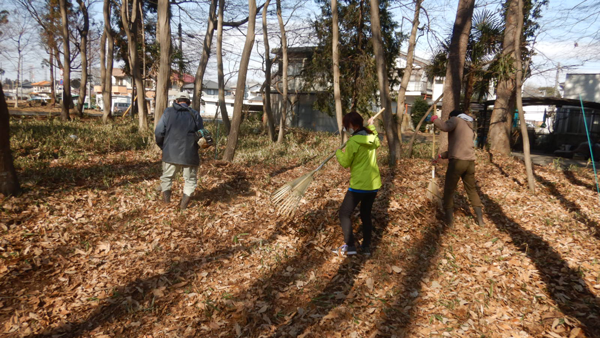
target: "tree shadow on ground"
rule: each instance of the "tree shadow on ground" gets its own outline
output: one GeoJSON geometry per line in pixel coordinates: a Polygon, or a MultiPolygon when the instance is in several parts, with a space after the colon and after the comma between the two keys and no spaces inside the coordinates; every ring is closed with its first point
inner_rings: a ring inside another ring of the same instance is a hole
{"type": "Polygon", "coordinates": [[[526,254],[538,270],[541,278],[546,285],[547,291],[563,313],[576,319],[582,324],[582,328],[587,337],[600,337],[600,300],[590,290],[578,271],[572,269],[569,265],[551,245],[541,237],[523,228],[516,222],[505,214],[501,206],[488,196],[480,191],[480,196],[486,197],[486,203],[485,212],[499,231],[506,233],[510,236],[515,247],[520,251],[526,254]]]}
{"type": "Polygon", "coordinates": [[[270,173],[269,174],[270,177],[274,177],[290,170],[292,170],[301,166],[302,166],[316,158],[316,156],[312,156],[312,157],[304,159],[296,164],[291,166],[283,167],[279,169],[275,170],[270,173]]]}
{"type": "Polygon", "coordinates": [[[555,182],[551,182],[546,180],[538,175],[534,174],[537,181],[547,188],[549,193],[556,198],[567,211],[576,214],[572,217],[576,220],[584,224],[593,234],[594,238],[600,239],[600,226],[598,222],[589,218],[581,209],[581,208],[578,204],[574,202],[569,200],[562,195],[555,182]]]}
{"type": "Polygon", "coordinates": [[[66,337],[79,337],[107,323],[116,321],[136,311],[143,313],[151,309],[162,309],[163,313],[178,302],[173,299],[181,295],[175,286],[164,291],[165,295],[160,298],[152,291],[164,286],[171,286],[175,280],[184,279],[190,280],[198,277],[196,273],[204,267],[212,263],[218,264],[222,260],[228,259],[246,251],[249,255],[256,246],[271,243],[281,234],[278,224],[265,240],[259,240],[249,244],[223,248],[206,255],[193,255],[170,266],[166,272],[146,278],[138,278],[123,286],[112,288],[112,297],[105,299],[105,304],[97,306],[85,319],[74,322],[53,323],[53,325],[45,328],[41,333],[29,335],[28,338],[39,337],[51,337],[55,336],[66,337]],[[147,305],[151,308],[145,307],[147,305]]]}
{"type": "Polygon", "coordinates": [[[518,185],[522,187],[524,186],[518,179],[513,176],[509,175],[500,165],[494,162],[494,155],[488,148],[487,152],[489,157],[489,162],[496,167],[503,176],[512,180],[518,185]]]}
{"type": "MultiPolygon", "coordinates": [[[[288,330],[294,331],[294,335],[305,333],[314,322],[305,319],[309,312],[313,316],[325,317],[338,307],[346,302],[351,293],[354,286],[368,259],[360,254],[358,257],[354,256],[346,257],[320,293],[311,297],[309,301],[300,306],[302,309],[306,309],[304,313],[288,320],[281,324],[271,333],[270,337],[277,337],[284,336],[288,330]]],[[[374,215],[374,231],[372,241],[372,252],[376,252],[383,236],[387,233],[387,230],[389,218],[388,209],[393,193],[395,173],[392,169],[387,176],[382,177],[383,182],[392,182],[384,185],[384,189],[378,193],[379,207],[382,211],[380,214],[374,215]]],[[[341,235],[341,229],[338,221],[337,233],[341,235]]]]}
{"type": "Polygon", "coordinates": [[[22,180],[27,181],[33,181],[35,185],[33,189],[46,188],[50,194],[69,192],[81,187],[89,189],[107,190],[129,184],[133,184],[148,180],[153,180],[160,176],[160,162],[156,161],[152,162],[145,162],[141,165],[139,161],[130,161],[123,163],[110,163],[79,167],[69,166],[61,166],[38,169],[27,169],[20,175],[22,180]]]}
{"type": "Polygon", "coordinates": [[[570,170],[562,170],[563,174],[572,184],[583,187],[597,194],[597,190],[595,184],[588,184],[580,180],[579,178],[575,177],[574,173],[570,170]]]}

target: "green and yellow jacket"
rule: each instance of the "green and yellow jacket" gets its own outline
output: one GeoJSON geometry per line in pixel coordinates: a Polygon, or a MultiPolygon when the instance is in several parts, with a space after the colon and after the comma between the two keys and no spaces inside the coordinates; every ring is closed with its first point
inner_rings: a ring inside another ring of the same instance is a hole
{"type": "Polygon", "coordinates": [[[345,168],[351,167],[350,191],[369,192],[376,191],[382,186],[380,174],[376,158],[376,150],[380,145],[377,131],[373,125],[366,127],[374,133],[369,135],[364,129],[351,136],[346,145],[345,151],[337,150],[336,155],[338,162],[345,168]]]}

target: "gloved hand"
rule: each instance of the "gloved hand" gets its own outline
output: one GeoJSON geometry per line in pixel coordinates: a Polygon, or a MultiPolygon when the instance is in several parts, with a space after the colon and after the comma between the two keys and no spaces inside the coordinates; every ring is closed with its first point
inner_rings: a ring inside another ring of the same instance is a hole
{"type": "Polygon", "coordinates": [[[438,155],[438,157],[432,160],[432,164],[437,164],[442,157],[441,155],[442,154],[438,155]]]}
{"type": "Polygon", "coordinates": [[[432,122],[433,122],[440,117],[436,116],[438,115],[433,115],[430,120],[432,122]]]}

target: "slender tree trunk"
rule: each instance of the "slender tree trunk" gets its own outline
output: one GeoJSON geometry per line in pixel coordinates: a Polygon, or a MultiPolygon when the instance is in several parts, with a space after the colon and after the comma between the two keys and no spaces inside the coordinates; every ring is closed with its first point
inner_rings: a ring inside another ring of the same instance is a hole
{"type": "Polygon", "coordinates": [[[225,84],[223,66],[223,54],[222,47],[223,31],[224,9],[225,0],[219,0],[218,16],[217,31],[217,51],[218,83],[218,102],[221,113],[222,118],[225,129],[225,133],[229,134],[231,129],[231,123],[229,119],[227,108],[225,101],[225,84]]]}
{"type": "Polygon", "coordinates": [[[204,39],[203,48],[201,59],[195,76],[194,89],[193,99],[192,104],[193,109],[200,111],[201,100],[202,92],[202,83],[210,55],[211,46],[214,32],[216,27],[216,16],[217,0],[211,0],[206,34],[204,39]]]}
{"type": "MultiPolygon", "coordinates": [[[[505,75],[500,78],[496,89],[496,98],[490,121],[490,125],[488,135],[488,142],[491,151],[506,155],[510,155],[510,142],[511,126],[513,118],[515,95],[515,78],[512,72],[506,71],[511,75],[505,75]]],[[[505,19],[505,29],[504,33],[502,57],[506,57],[515,60],[515,39],[517,27],[518,7],[517,0],[508,0],[508,4],[505,19]]]]}
{"type": "Polygon", "coordinates": [[[415,0],[415,10],[409,43],[407,53],[406,65],[398,93],[397,100],[397,108],[398,128],[398,133],[400,141],[402,140],[402,124],[404,119],[405,109],[405,99],[407,87],[412,73],[414,56],[414,51],[416,44],[416,40],[419,22],[419,17],[422,0],[415,0]]]}
{"type": "Polygon", "coordinates": [[[0,85],[0,194],[7,196],[13,195],[17,195],[21,192],[20,187],[14,166],[10,146],[10,132],[8,107],[6,103],[1,82],[0,85]]]}
{"type": "Polygon", "coordinates": [[[88,46],[89,20],[88,8],[84,0],[78,0],[79,9],[81,12],[83,19],[83,26],[80,32],[80,40],[81,48],[80,52],[82,72],[77,108],[77,114],[79,117],[83,117],[84,104],[86,96],[86,92],[88,77],[88,58],[87,54],[88,46]]]}
{"type": "Polygon", "coordinates": [[[158,0],[157,17],[157,30],[160,49],[160,61],[157,79],[156,94],[156,103],[154,117],[154,128],[157,125],[164,111],[168,105],[168,86],[171,74],[171,34],[170,19],[171,17],[170,4],[169,0],[158,0]]]}
{"type": "Polygon", "coordinates": [[[233,161],[234,156],[237,146],[242,116],[244,89],[245,89],[246,77],[251,54],[254,43],[255,33],[255,24],[257,11],[256,0],[249,0],[249,16],[247,32],[245,43],[241,58],[236,91],[233,116],[231,130],[228,137],[225,152],[223,158],[227,161],[233,161]]]}
{"type": "Polygon", "coordinates": [[[54,67],[54,52],[52,48],[50,48],[49,56],[50,64],[50,75],[51,89],[50,87],[51,92],[50,107],[54,108],[54,107],[56,103],[56,90],[55,86],[54,67]]]}
{"type": "MultiPolygon", "coordinates": [[[[461,89],[466,53],[472,22],[475,0],[459,0],[454,26],[449,49],[448,64],[444,85],[444,98],[442,104],[442,120],[447,120],[451,110],[459,109],[461,89]]],[[[443,152],[447,149],[448,145],[447,133],[441,133],[440,138],[439,151],[443,152]]]]}
{"type": "Polygon", "coordinates": [[[523,0],[517,0],[518,5],[517,16],[517,28],[515,32],[516,78],[516,102],[518,109],[523,145],[523,150],[527,176],[529,189],[533,193],[535,193],[535,179],[534,181],[532,162],[530,152],[530,145],[527,127],[524,115],[525,115],[522,103],[522,95],[521,91],[522,85],[523,70],[521,58],[522,58],[521,47],[521,39],[523,28],[523,23],[524,19],[523,14],[523,0]]]}
{"type": "Polygon", "coordinates": [[[20,49],[20,41],[17,48],[18,52],[17,69],[17,74],[16,85],[15,94],[16,92],[15,99],[14,108],[18,108],[19,94],[19,88],[21,75],[21,63],[22,61],[20,49]]]}
{"type": "MultiPolygon", "coordinates": [[[[364,28],[364,0],[360,0],[359,11],[359,24],[357,30],[357,51],[358,57],[363,57],[363,36],[362,32],[364,28]]],[[[350,110],[351,111],[355,109],[358,103],[358,93],[360,89],[359,86],[359,82],[361,67],[359,62],[356,62],[354,72],[354,81],[352,94],[352,98],[350,110]]],[[[337,41],[339,41],[339,34],[337,41]]]]}
{"type": "Polygon", "coordinates": [[[111,0],[104,0],[103,14],[104,18],[104,28],[101,40],[100,59],[101,57],[101,85],[103,105],[103,115],[102,119],[104,123],[107,123],[109,118],[112,119],[112,78],[114,49],[114,34],[111,25],[111,0]]]}
{"type": "Polygon", "coordinates": [[[280,126],[278,138],[276,143],[283,143],[285,139],[285,129],[287,122],[288,98],[288,59],[287,40],[285,27],[282,15],[281,4],[281,0],[276,0],[277,10],[277,14],[280,28],[281,36],[282,65],[282,83],[283,87],[282,89],[283,93],[282,98],[283,103],[281,112],[280,121],[280,126]]]}
{"type": "Polygon", "coordinates": [[[264,96],[263,105],[265,113],[267,117],[268,131],[269,138],[274,142],[276,141],[275,130],[275,122],[272,110],[271,103],[271,80],[272,60],[270,57],[270,50],[268,33],[267,20],[268,13],[267,13],[270,0],[266,0],[263,8],[262,17],[263,34],[264,38],[265,56],[265,71],[264,96]]]}
{"type": "Polygon", "coordinates": [[[339,136],[340,134],[340,144],[342,144],[344,140],[342,129],[343,128],[342,121],[343,117],[341,97],[340,82],[339,50],[338,46],[339,42],[339,26],[338,17],[337,0],[331,0],[332,20],[332,46],[333,80],[333,84],[335,108],[336,117],[339,136]]]}
{"type": "Polygon", "coordinates": [[[70,120],[70,108],[72,104],[70,73],[70,42],[67,11],[67,4],[66,0],[59,0],[62,25],[62,34],[64,54],[63,57],[63,95],[61,115],[61,119],[64,121],[70,120]]]}
{"type": "Polygon", "coordinates": [[[379,0],[370,0],[370,12],[371,20],[372,40],[377,70],[381,106],[385,108],[383,115],[385,134],[388,143],[389,151],[389,165],[394,167],[398,158],[402,155],[398,139],[397,129],[392,118],[392,113],[387,72],[384,53],[379,11],[379,0]]]}
{"type": "Polygon", "coordinates": [[[138,0],[133,0],[131,7],[131,13],[129,10],[129,2],[124,0],[121,9],[121,14],[124,30],[127,36],[128,54],[133,79],[136,89],[137,101],[139,120],[139,128],[140,132],[146,131],[148,127],[147,118],[147,113],[145,101],[145,93],[142,76],[140,69],[140,58],[137,49],[137,36],[139,24],[139,14],[138,0]]]}

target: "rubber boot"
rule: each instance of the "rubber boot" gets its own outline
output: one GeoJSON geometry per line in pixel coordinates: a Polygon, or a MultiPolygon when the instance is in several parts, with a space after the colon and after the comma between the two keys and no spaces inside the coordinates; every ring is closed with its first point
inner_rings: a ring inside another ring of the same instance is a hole
{"type": "Polygon", "coordinates": [[[191,197],[185,194],[182,197],[180,205],[180,210],[184,210],[186,209],[191,198],[191,197]]]}
{"type": "Polygon", "coordinates": [[[446,209],[445,212],[445,222],[448,227],[449,227],[453,226],[454,222],[453,211],[455,210],[451,209],[446,209]]]}
{"type": "Polygon", "coordinates": [[[163,191],[162,194],[163,199],[162,200],[164,204],[170,203],[171,195],[171,190],[165,190],[167,191],[163,191]]]}
{"type": "Polygon", "coordinates": [[[484,226],[484,223],[482,213],[482,208],[480,207],[474,207],[475,213],[476,213],[477,221],[478,225],[480,226],[484,226]]]}

